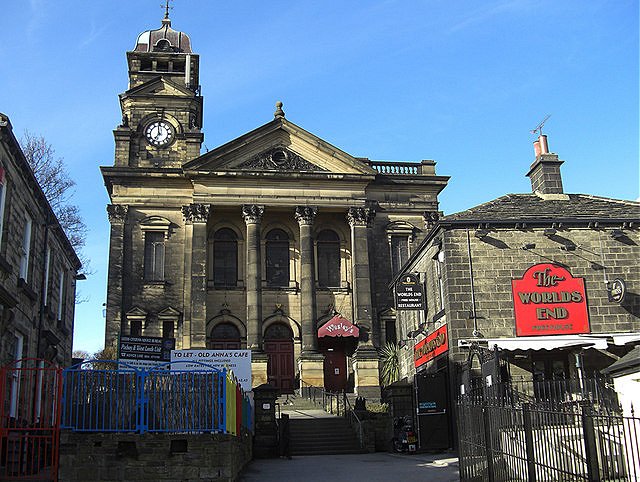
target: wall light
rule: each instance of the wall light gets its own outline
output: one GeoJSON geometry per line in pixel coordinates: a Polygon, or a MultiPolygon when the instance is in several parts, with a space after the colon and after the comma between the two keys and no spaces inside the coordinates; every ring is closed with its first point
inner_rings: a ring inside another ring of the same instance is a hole
{"type": "Polygon", "coordinates": [[[557,232],[558,231],[554,228],[545,228],[543,234],[546,236],[552,236],[556,234],[557,232]]]}
{"type": "Polygon", "coordinates": [[[526,250],[530,250],[535,249],[536,245],[535,243],[526,243],[522,245],[521,249],[526,250]]]}
{"type": "Polygon", "coordinates": [[[489,230],[485,229],[477,229],[474,234],[474,236],[481,239],[485,237],[489,234],[489,230]]]}

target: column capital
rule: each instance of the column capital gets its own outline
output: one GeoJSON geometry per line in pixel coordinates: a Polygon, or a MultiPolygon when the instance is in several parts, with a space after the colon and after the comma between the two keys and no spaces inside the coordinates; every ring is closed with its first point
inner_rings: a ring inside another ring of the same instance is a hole
{"type": "Polygon", "coordinates": [[[425,229],[429,229],[435,225],[438,221],[439,219],[439,215],[437,211],[424,211],[422,216],[423,218],[425,229]]]}
{"type": "Polygon", "coordinates": [[[192,204],[182,206],[182,211],[185,222],[189,224],[196,223],[206,223],[211,210],[211,205],[209,204],[192,203],[192,204]]]}
{"type": "Polygon", "coordinates": [[[242,205],[242,215],[246,224],[256,224],[260,222],[264,212],[264,206],[252,204],[242,205]]]}
{"type": "Polygon", "coordinates": [[[312,225],[314,221],[317,214],[317,208],[309,206],[297,206],[295,209],[295,217],[300,226],[305,225],[312,225]]]}
{"type": "Polygon", "coordinates": [[[346,216],[348,221],[351,226],[363,225],[370,226],[375,216],[375,210],[371,208],[351,207],[348,211],[346,216]]]}
{"type": "Polygon", "coordinates": [[[120,204],[107,204],[107,210],[108,218],[110,223],[123,223],[126,218],[128,213],[129,207],[128,205],[120,204]]]}

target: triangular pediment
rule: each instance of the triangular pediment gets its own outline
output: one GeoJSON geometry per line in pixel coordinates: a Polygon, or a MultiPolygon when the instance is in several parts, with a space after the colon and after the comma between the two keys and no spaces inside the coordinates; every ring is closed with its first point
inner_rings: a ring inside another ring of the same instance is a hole
{"type": "Polygon", "coordinates": [[[169,319],[178,318],[181,314],[179,311],[174,308],[170,306],[168,306],[157,314],[158,318],[164,318],[169,319]]]}
{"type": "Polygon", "coordinates": [[[126,312],[126,317],[129,319],[133,319],[146,318],[147,314],[147,312],[142,309],[138,307],[135,307],[126,312]]]}
{"type": "Polygon", "coordinates": [[[244,171],[254,173],[258,172],[285,173],[335,173],[361,175],[375,175],[376,171],[367,164],[292,123],[284,119],[280,118],[262,126],[203,155],[184,165],[183,169],[188,172],[198,173],[235,171],[240,174],[244,171]]]}
{"type": "Polygon", "coordinates": [[[157,77],[124,92],[121,97],[127,97],[132,96],[134,97],[162,95],[182,97],[193,97],[194,95],[193,91],[162,77],[157,77]]]}

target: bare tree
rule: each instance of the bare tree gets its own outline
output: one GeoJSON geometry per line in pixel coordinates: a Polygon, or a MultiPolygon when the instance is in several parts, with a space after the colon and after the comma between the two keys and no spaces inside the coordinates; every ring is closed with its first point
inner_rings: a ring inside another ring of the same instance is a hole
{"type": "Polygon", "coordinates": [[[39,184],[47,198],[59,222],[84,265],[88,263],[81,253],[81,249],[85,245],[87,228],[81,216],[78,206],[72,203],[75,183],[69,176],[63,159],[55,156],[55,151],[43,136],[32,135],[29,131],[25,131],[20,143],[25,156],[39,184]]]}

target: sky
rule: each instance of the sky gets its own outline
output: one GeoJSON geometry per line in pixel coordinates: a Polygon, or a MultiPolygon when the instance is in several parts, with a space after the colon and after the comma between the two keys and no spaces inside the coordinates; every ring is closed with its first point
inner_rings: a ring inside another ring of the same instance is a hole
{"type": "MultiPolygon", "coordinates": [[[[204,153],[271,120],[276,100],[282,100],[287,119],[354,156],[380,160],[415,161],[434,158],[438,175],[452,176],[440,199],[440,209],[449,215],[508,193],[531,192],[530,182],[525,176],[534,157],[532,130],[549,114],[544,130],[551,150],[561,156],[564,191],[635,200],[639,197],[638,0],[457,0],[265,1],[221,2],[206,0],[174,0],[170,12],[173,28],[189,34],[194,51],[200,55],[200,81],[204,98],[204,153]]],[[[98,166],[114,164],[113,129],[122,121],[117,95],[127,89],[126,51],[133,50],[138,33],[159,27],[164,13],[159,0],[22,0],[3,3],[0,13],[0,111],[9,116],[18,138],[26,130],[45,137],[64,161],[77,184],[73,201],[79,205],[89,230],[84,251],[91,261],[88,279],[78,283],[81,302],[76,307],[74,349],[95,352],[103,347],[109,231],[106,209],[109,199],[98,166]]]]}

